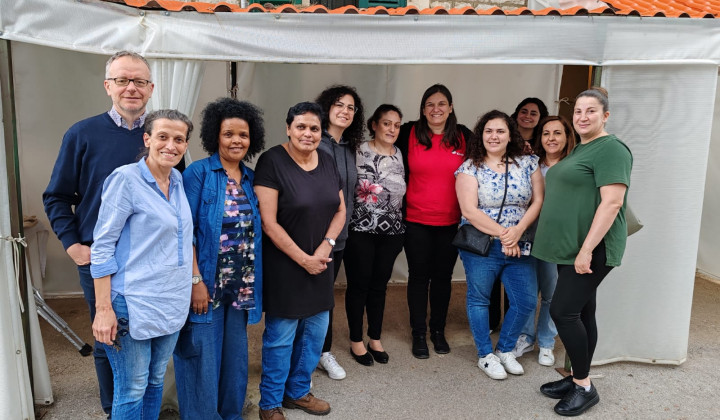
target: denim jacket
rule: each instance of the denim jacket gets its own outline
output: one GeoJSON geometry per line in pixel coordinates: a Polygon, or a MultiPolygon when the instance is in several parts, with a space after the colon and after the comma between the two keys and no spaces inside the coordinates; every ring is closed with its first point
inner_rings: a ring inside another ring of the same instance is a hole
{"type": "MultiPolygon", "coordinates": [[[[183,177],[186,195],[191,209],[194,227],[193,232],[193,240],[199,269],[210,296],[213,297],[224,206],[225,193],[228,177],[222,166],[218,152],[209,157],[192,163],[183,173],[183,177]]],[[[241,162],[242,178],[241,182],[242,188],[249,200],[253,214],[255,266],[255,308],[248,311],[248,323],[253,324],[260,321],[262,314],[262,230],[257,198],[253,189],[254,172],[241,162]]],[[[190,310],[189,321],[197,323],[208,323],[212,321],[212,311],[199,315],[190,310]]]]}

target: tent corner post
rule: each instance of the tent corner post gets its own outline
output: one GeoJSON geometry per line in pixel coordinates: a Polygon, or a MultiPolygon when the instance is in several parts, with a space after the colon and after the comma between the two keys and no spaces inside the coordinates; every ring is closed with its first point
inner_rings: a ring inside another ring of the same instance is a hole
{"type": "MultiPolygon", "coordinates": [[[[6,167],[8,183],[8,196],[10,200],[9,209],[10,213],[11,233],[12,237],[24,237],[18,147],[13,72],[10,41],[3,38],[0,42],[0,88],[2,107],[3,134],[6,157],[6,167]]],[[[31,392],[34,392],[32,361],[32,352],[29,321],[28,286],[26,268],[26,259],[24,247],[18,246],[18,260],[17,275],[22,304],[25,309],[21,314],[27,364],[31,392]]]]}

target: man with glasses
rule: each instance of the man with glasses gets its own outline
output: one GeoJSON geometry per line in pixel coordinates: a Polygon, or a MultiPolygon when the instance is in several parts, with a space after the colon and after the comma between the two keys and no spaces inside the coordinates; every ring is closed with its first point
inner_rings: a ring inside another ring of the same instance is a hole
{"type": "MultiPolygon", "coordinates": [[[[76,123],[65,133],[49,184],[43,195],[44,206],[53,230],[68,254],[77,265],[82,289],[90,310],[91,324],[95,315],[95,298],[94,281],[90,273],[90,246],[93,241],[93,231],[97,220],[104,179],[118,167],[137,161],[137,157],[144,148],[143,136],[146,105],[152,94],[154,87],[149,66],[145,58],[136,53],[122,51],[113,55],[106,63],[104,87],[112,102],[112,107],[109,111],[76,123]]],[[[96,340],[93,353],[100,390],[100,397],[103,410],[110,416],[113,397],[113,378],[111,368],[103,347],[96,340]]]]}

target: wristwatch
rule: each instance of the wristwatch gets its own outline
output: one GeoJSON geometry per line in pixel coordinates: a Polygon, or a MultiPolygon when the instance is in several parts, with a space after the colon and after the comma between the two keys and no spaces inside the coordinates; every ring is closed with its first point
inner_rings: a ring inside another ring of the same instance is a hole
{"type": "Polygon", "coordinates": [[[330,243],[331,247],[334,247],[336,245],[336,241],[334,239],[327,237],[325,237],[324,240],[328,241],[329,245],[330,243]]]}
{"type": "Polygon", "coordinates": [[[193,275],[192,278],[192,284],[195,285],[203,281],[203,279],[202,275],[198,275],[200,274],[196,275],[193,275]]]}

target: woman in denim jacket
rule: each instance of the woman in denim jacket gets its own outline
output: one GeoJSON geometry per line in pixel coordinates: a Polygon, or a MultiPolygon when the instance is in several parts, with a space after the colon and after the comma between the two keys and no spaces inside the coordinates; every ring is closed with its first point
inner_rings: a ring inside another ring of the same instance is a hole
{"type": "Polygon", "coordinates": [[[253,189],[254,172],[243,164],[251,159],[264,148],[264,128],[261,111],[252,104],[228,98],[221,98],[205,106],[200,136],[203,149],[212,156],[193,163],[185,170],[183,177],[194,223],[193,240],[195,255],[191,304],[188,320],[180,335],[174,356],[180,414],[182,419],[241,419],[246,393],[248,372],[247,325],[259,322],[262,315],[262,285],[261,224],[257,198],[253,189]]]}

